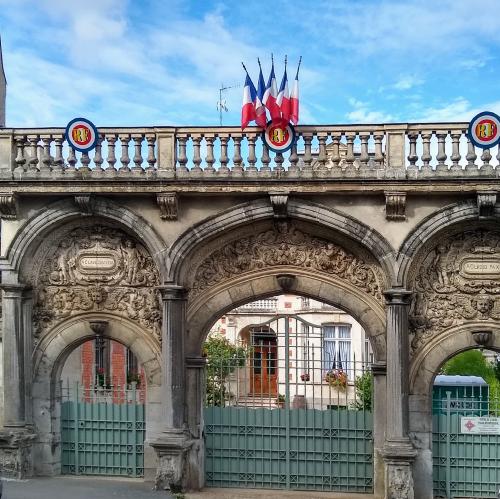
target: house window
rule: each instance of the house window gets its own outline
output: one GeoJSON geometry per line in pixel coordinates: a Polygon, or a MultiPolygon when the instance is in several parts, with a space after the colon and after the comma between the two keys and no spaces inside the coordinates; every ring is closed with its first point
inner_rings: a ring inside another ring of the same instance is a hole
{"type": "Polygon", "coordinates": [[[99,386],[104,386],[110,383],[110,340],[101,336],[97,336],[95,339],[95,368],[96,384],[99,386]]]}
{"type": "Polygon", "coordinates": [[[335,369],[343,370],[350,377],[353,368],[352,364],[351,347],[351,325],[346,325],[326,324],[322,326],[323,338],[323,370],[326,372],[335,369]]]}
{"type": "Polygon", "coordinates": [[[129,384],[133,382],[140,383],[140,376],[138,362],[136,357],[131,350],[127,348],[126,352],[127,354],[126,363],[127,361],[127,383],[129,384]]]}

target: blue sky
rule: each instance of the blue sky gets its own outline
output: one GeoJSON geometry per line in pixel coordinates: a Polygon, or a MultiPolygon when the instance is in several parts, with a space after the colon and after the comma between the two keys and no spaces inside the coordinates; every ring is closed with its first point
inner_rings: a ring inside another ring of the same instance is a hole
{"type": "MultiPolygon", "coordinates": [[[[308,1],[288,0],[233,2],[165,0],[0,0],[0,23],[5,71],[8,79],[7,126],[63,126],[76,115],[90,118],[99,126],[200,125],[218,125],[217,105],[219,84],[242,85],[244,78],[241,61],[245,62],[255,83],[257,79],[257,56],[262,59],[266,81],[270,67],[270,52],[275,55],[277,79],[281,80],[284,54],[290,59],[289,78],[293,78],[299,55],[303,56],[300,83],[302,124],[361,123],[438,121],[467,121],[478,111],[491,110],[500,113],[500,0],[484,1],[482,11],[473,0],[308,1]]],[[[240,124],[241,88],[228,90],[225,96],[229,110],[223,117],[225,126],[240,124]]]]}

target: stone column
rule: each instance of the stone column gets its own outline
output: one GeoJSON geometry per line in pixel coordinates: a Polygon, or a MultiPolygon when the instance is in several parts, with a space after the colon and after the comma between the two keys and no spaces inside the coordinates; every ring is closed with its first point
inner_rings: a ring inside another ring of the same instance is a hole
{"type": "Polygon", "coordinates": [[[24,323],[22,310],[23,292],[26,286],[18,284],[3,284],[3,301],[2,305],[3,321],[3,356],[4,396],[4,427],[15,428],[21,428],[25,426],[25,405],[24,354],[25,350],[23,328],[24,323]]]}
{"type": "Polygon", "coordinates": [[[411,292],[403,289],[395,289],[385,291],[387,318],[387,414],[386,437],[383,453],[386,464],[386,476],[385,495],[386,499],[414,499],[413,486],[412,462],[417,454],[408,437],[409,417],[408,399],[409,371],[408,310],[411,292]]]}
{"type": "Polygon", "coordinates": [[[159,288],[161,294],[163,306],[162,335],[162,386],[161,390],[163,404],[162,408],[164,425],[163,429],[151,443],[157,454],[159,459],[155,484],[156,489],[166,489],[175,492],[185,488],[186,453],[191,445],[185,422],[185,370],[184,347],[186,316],[186,290],[180,286],[170,284],[159,288]]]}
{"type": "Polygon", "coordinates": [[[385,441],[386,427],[386,411],[387,407],[386,394],[386,375],[387,371],[385,362],[376,362],[372,365],[373,385],[372,410],[374,419],[373,423],[374,457],[374,493],[375,497],[380,498],[384,497],[385,492],[385,463],[383,453],[385,441]]]}

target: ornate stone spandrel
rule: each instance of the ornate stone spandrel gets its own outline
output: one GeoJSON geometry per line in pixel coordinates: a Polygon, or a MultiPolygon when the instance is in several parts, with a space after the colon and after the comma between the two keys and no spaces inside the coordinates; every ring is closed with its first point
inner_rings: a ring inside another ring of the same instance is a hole
{"type": "Polygon", "coordinates": [[[476,229],[452,236],[442,240],[423,257],[422,262],[411,278],[415,292],[410,312],[411,332],[413,336],[411,345],[413,352],[442,331],[450,327],[457,326],[471,320],[488,321],[500,319],[500,232],[486,229],[476,229]]]}
{"type": "Polygon", "coordinates": [[[177,220],[178,216],[178,194],[175,192],[166,192],[162,193],[157,193],[157,201],[160,211],[160,215],[161,219],[166,220],[177,220]]]}
{"type": "Polygon", "coordinates": [[[0,193],[0,218],[8,220],[13,220],[17,218],[18,204],[17,196],[11,193],[9,194],[4,193],[0,193]]]}
{"type": "Polygon", "coordinates": [[[59,322],[79,313],[96,311],[113,313],[123,316],[136,322],[152,333],[157,340],[161,342],[161,319],[159,295],[156,287],[159,283],[159,275],[154,263],[146,248],[121,230],[99,225],[77,228],[64,235],[42,262],[35,283],[35,303],[34,316],[35,334],[39,336],[59,322]]]}
{"type": "Polygon", "coordinates": [[[270,267],[289,266],[301,267],[325,273],[341,279],[367,293],[382,303],[382,286],[383,278],[379,268],[375,262],[358,256],[336,243],[304,233],[289,222],[282,221],[276,222],[274,228],[228,243],[223,247],[212,252],[196,269],[191,285],[190,298],[200,295],[204,290],[224,281],[248,272],[270,267]]]}

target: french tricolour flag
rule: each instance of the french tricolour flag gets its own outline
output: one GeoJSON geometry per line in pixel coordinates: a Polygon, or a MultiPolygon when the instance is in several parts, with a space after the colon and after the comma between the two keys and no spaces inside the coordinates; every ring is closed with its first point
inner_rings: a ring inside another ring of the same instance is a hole
{"type": "Polygon", "coordinates": [[[256,119],[255,104],[257,92],[253,83],[250,77],[247,72],[243,93],[242,111],[241,122],[241,128],[243,129],[247,127],[250,122],[256,119]]]}
{"type": "Polygon", "coordinates": [[[260,60],[259,63],[259,69],[260,67],[257,94],[255,104],[255,108],[256,116],[255,121],[258,126],[265,129],[267,125],[266,108],[263,102],[266,86],[265,88],[265,84],[262,72],[262,68],[260,66],[260,60]]]}
{"type": "Polygon", "coordinates": [[[288,122],[290,120],[290,116],[291,110],[287,75],[286,66],[285,64],[285,69],[283,77],[280,86],[277,98],[277,104],[281,112],[282,119],[288,122]]]}
{"type": "Polygon", "coordinates": [[[294,82],[290,99],[290,106],[291,110],[290,115],[290,121],[295,125],[297,125],[299,118],[299,82],[298,78],[300,67],[301,62],[301,58],[300,58],[295,79],[294,82]]]}
{"type": "Polygon", "coordinates": [[[271,119],[274,123],[281,120],[281,115],[280,108],[277,103],[277,87],[274,69],[274,62],[272,62],[272,66],[271,71],[266,88],[264,93],[263,102],[265,106],[266,106],[270,113],[271,119]]]}

